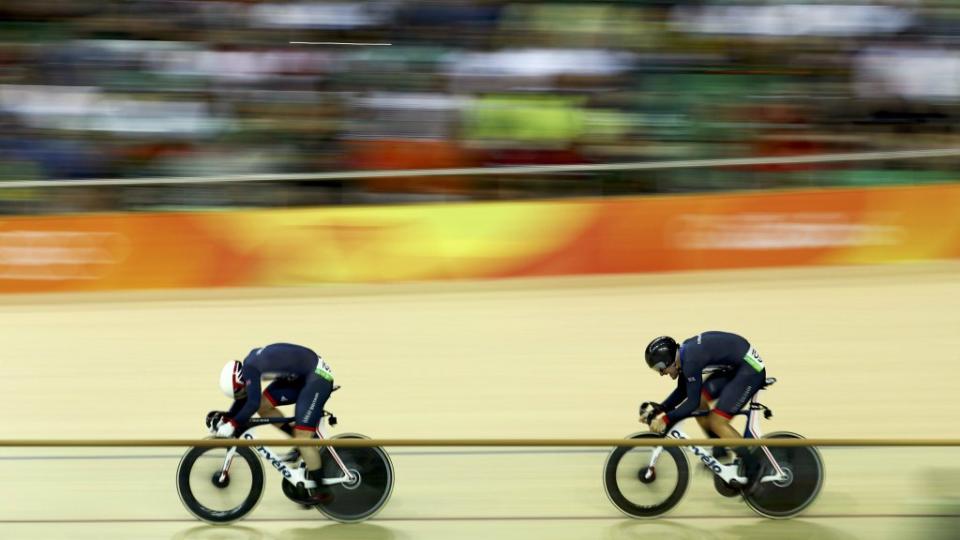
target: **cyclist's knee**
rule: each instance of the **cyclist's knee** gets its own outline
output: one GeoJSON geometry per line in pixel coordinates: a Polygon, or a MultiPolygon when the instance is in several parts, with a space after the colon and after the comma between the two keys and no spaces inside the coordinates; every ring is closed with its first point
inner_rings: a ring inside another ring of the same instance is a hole
{"type": "Polygon", "coordinates": [[[257,411],[257,414],[262,417],[271,416],[273,412],[277,410],[275,407],[265,400],[262,400],[260,405],[257,411]]]}
{"type": "Polygon", "coordinates": [[[710,409],[710,401],[706,399],[708,398],[703,397],[705,398],[700,398],[700,405],[701,406],[696,409],[703,411],[709,411],[710,409]]]}
{"type": "Polygon", "coordinates": [[[722,429],[730,425],[731,415],[718,409],[714,409],[708,416],[708,425],[715,433],[718,429],[722,429]]]}
{"type": "Polygon", "coordinates": [[[303,439],[309,439],[314,437],[315,430],[311,428],[307,428],[299,425],[294,428],[293,434],[294,438],[303,439]]]}

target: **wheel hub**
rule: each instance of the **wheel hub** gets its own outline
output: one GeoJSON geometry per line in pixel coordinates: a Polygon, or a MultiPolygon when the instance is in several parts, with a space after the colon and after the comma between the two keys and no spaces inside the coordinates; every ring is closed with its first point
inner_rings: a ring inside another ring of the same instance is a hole
{"type": "Polygon", "coordinates": [[[656,478],[656,472],[654,467],[644,467],[639,470],[638,474],[638,478],[641,483],[646,484],[652,483],[656,478]]]}
{"type": "Polygon", "coordinates": [[[222,489],[228,486],[230,482],[229,472],[223,472],[221,477],[221,471],[216,471],[213,475],[211,479],[213,485],[218,488],[222,489]]]}
{"type": "Polygon", "coordinates": [[[360,485],[362,480],[359,472],[355,469],[349,469],[350,479],[346,481],[341,484],[345,489],[351,490],[356,489],[360,485]]]}
{"type": "Polygon", "coordinates": [[[783,480],[777,480],[773,481],[773,484],[778,487],[783,488],[787,487],[792,484],[794,479],[794,475],[791,468],[787,466],[780,466],[783,472],[785,477],[783,480]]]}

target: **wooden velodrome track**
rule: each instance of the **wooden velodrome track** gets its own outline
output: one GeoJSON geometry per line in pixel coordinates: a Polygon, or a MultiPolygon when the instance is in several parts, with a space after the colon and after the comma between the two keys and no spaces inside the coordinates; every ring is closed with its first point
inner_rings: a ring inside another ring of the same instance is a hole
{"type": "MultiPolygon", "coordinates": [[[[661,399],[672,386],[647,371],[640,355],[648,339],[663,332],[683,337],[708,329],[728,329],[748,336],[780,382],[761,397],[777,413],[764,430],[793,430],[811,437],[955,437],[955,387],[960,368],[960,263],[466,283],[85,295],[8,296],[0,299],[4,375],[0,381],[5,407],[2,438],[201,438],[205,411],[227,406],[215,387],[221,363],[262,344],[280,340],[310,344],[325,356],[343,387],[327,405],[340,417],[340,429],[386,438],[521,437],[620,437],[639,430],[635,410],[641,399],[661,399]]],[[[0,450],[0,539],[356,539],[545,538],[549,539],[718,538],[957,538],[960,522],[943,503],[957,494],[959,449],[824,449],[828,480],[819,501],[800,520],[773,521],[757,518],[738,500],[717,497],[703,471],[696,473],[689,495],[668,518],[642,522],[622,518],[603,494],[600,475],[604,449],[391,448],[398,478],[393,497],[378,518],[360,525],[333,524],[284,500],[272,473],[261,505],[236,527],[209,527],[193,519],[178,501],[173,478],[181,449],[6,449],[0,450]]]]}

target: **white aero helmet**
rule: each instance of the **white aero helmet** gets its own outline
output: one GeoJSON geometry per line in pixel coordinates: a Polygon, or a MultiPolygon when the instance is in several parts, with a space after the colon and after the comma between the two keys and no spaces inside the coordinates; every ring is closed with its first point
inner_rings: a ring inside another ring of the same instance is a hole
{"type": "Polygon", "coordinates": [[[233,360],[226,363],[221,370],[219,381],[219,388],[228,398],[235,399],[240,392],[244,389],[244,382],[242,376],[242,366],[241,362],[233,360]]]}

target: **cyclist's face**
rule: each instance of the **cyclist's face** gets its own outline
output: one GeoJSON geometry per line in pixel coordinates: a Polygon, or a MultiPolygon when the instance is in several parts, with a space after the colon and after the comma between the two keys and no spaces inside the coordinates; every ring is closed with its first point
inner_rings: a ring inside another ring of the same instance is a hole
{"type": "Polygon", "coordinates": [[[676,380],[679,374],[679,363],[675,361],[674,363],[667,367],[659,370],[660,376],[669,375],[671,379],[676,380]]]}

